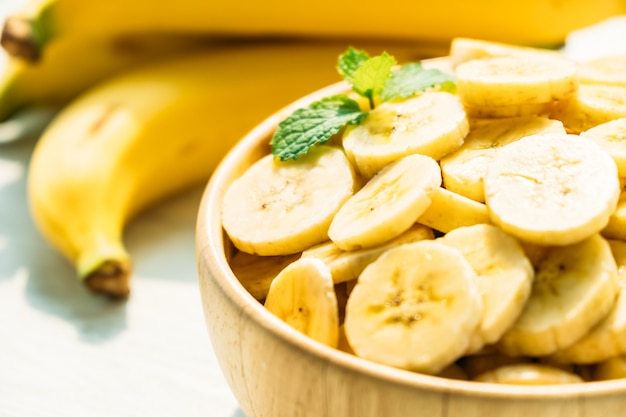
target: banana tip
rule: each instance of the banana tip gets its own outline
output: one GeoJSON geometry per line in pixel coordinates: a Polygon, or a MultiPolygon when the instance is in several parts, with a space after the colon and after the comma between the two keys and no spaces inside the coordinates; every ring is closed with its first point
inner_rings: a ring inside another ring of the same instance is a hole
{"type": "Polygon", "coordinates": [[[95,293],[101,294],[113,299],[127,299],[130,293],[130,280],[131,268],[129,264],[113,261],[106,261],[93,271],[87,275],[84,282],[88,289],[95,293]]]}
{"type": "Polygon", "coordinates": [[[40,58],[40,48],[35,31],[30,21],[17,17],[8,17],[5,21],[0,36],[0,45],[12,56],[22,58],[30,62],[37,62],[40,58]]]}

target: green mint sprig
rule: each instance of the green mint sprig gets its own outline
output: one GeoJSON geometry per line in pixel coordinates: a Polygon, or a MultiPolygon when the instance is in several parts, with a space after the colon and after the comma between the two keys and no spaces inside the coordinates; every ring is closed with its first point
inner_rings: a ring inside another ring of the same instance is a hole
{"type": "MultiPolygon", "coordinates": [[[[397,64],[394,57],[385,52],[372,58],[365,52],[351,47],[338,58],[337,71],[351,86],[354,92],[368,100],[370,110],[374,109],[377,101],[382,102],[409,98],[434,86],[439,86],[442,91],[455,92],[455,81],[453,76],[436,69],[426,69],[419,63],[405,64],[395,71],[392,70],[397,64]]],[[[361,110],[359,104],[345,94],[338,94],[312,103],[307,107],[298,109],[280,123],[271,140],[272,154],[281,160],[296,159],[300,156],[306,154],[311,147],[325,143],[345,126],[358,124],[370,112],[361,110]]]]}

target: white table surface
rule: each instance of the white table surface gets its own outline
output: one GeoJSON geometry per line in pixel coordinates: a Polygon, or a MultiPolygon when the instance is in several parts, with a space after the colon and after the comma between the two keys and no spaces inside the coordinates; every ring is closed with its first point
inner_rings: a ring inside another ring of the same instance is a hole
{"type": "MultiPolygon", "coordinates": [[[[126,241],[135,261],[133,294],[126,303],[114,303],[93,296],[77,283],[74,269],[43,240],[30,219],[25,193],[25,174],[35,139],[0,145],[0,417],[91,417],[162,416],[245,417],[224,380],[213,353],[205,327],[198,290],[194,248],[194,230],[201,189],[187,193],[145,213],[127,228],[126,241]]],[[[610,30],[594,28],[589,34],[594,40],[612,38],[612,43],[601,49],[585,47],[589,36],[568,45],[567,51],[570,55],[584,59],[623,47],[618,40],[626,38],[624,21],[610,23],[610,30]]],[[[24,0],[0,0],[0,19],[24,0]]]]}

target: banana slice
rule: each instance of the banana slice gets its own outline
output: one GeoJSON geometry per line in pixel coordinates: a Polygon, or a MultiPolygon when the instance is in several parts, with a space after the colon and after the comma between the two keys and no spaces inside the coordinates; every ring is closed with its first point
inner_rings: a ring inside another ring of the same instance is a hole
{"type": "Polygon", "coordinates": [[[462,143],[469,130],[469,126],[463,106],[455,95],[443,92],[428,92],[404,101],[383,103],[375,109],[358,125],[347,127],[343,137],[343,145],[347,154],[364,177],[371,177],[386,165],[407,155],[416,153],[430,156],[436,160],[457,149],[462,143]]]}
{"type": "Polygon", "coordinates": [[[544,258],[538,262],[531,294],[522,313],[497,343],[498,350],[510,356],[546,356],[571,346],[588,332],[605,317],[613,305],[618,291],[617,268],[608,242],[597,234],[579,243],[564,247],[552,247],[546,250],[544,258]]]}
{"type": "Polygon", "coordinates": [[[533,105],[549,103],[569,98],[576,92],[578,87],[577,68],[575,63],[567,59],[544,56],[530,56],[523,56],[495,57],[469,61],[458,66],[455,71],[456,75],[457,91],[464,105],[470,108],[498,106],[533,105]]]}
{"type": "Polygon", "coordinates": [[[475,201],[446,189],[439,187],[432,196],[432,200],[430,205],[426,210],[418,219],[418,223],[428,226],[442,233],[446,233],[460,227],[486,223],[490,223],[491,221],[486,205],[475,201]]]}
{"type": "Polygon", "coordinates": [[[264,300],[267,295],[272,281],[285,267],[299,258],[301,254],[295,254],[284,256],[258,256],[239,251],[231,259],[229,263],[235,275],[243,286],[253,297],[259,301],[264,300]]]}
{"type": "Polygon", "coordinates": [[[598,364],[595,368],[592,373],[592,380],[598,381],[619,379],[626,378],[626,356],[621,356],[609,359],[598,364]]]}
{"type": "Polygon", "coordinates": [[[480,320],[482,312],[482,300],[475,284],[476,274],[458,250],[435,241],[421,241],[399,246],[386,252],[364,270],[349,297],[346,308],[345,329],[348,341],[358,356],[377,362],[404,369],[431,374],[437,374],[456,360],[465,352],[480,320]]]}
{"type": "Polygon", "coordinates": [[[328,232],[330,239],[342,250],[354,250],[374,247],[395,238],[410,228],[431,203],[432,196],[441,184],[441,174],[439,166],[435,160],[427,156],[416,154],[405,157],[385,167],[341,207],[332,220],[328,232]]]}
{"type": "Polygon", "coordinates": [[[576,94],[569,99],[557,103],[550,115],[551,118],[562,121],[567,130],[572,133],[579,133],[606,122],[617,119],[626,117],[626,86],[603,85],[597,84],[581,84],[576,94]]]}
{"type": "Polygon", "coordinates": [[[566,245],[581,241],[604,228],[616,207],[620,191],[616,165],[611,156],[593,142],[574,135],[555,134],[530,135],[499,149],[484,178],[486,204],[493,222],[507,232],[523,240],[542,245],[566,245]]]}
{"type": "Polygon", "coordinates": [[[611,239],[626,240],[626,192],[622,189],[616,208],[609,218],[608,224],[601,232],[604,237],[611,239]]]}
{"type": "Polygon", "coordinates": [[[256,162],[239,178],[232,183],[225,193],[222,209],[222,225],[235,246],[241,251],[266,256],[294,254],[328,239],[328,227],[339,208],[353,193],[355,179],[352,166],[341,149],[326,146],[312,148],[307,155],[296,160],[281,162],[269,155],[256,162]]]}
{"type": "Polygon", "coordinates": [[[462,146],[456,151],[440,160],[444,187],[449,190],[477,201],[484,202],[484,177],[490,164],[498,149],[503,146],[518,140],[523,137],[534,134],[547,133],[566,133],[561,122],[543,117],[533,116],[486,120],[473,124],[462,146]]]}
{"type": "Polygon", "coordinates": [[[434,234],[432,229],[426,226],[419,224],[414,224],[405,232],[383,245],[367,249],[351,251],[344,251],[331,241],[326,242],[315,246],[302,252],[302,257],[310,257],[322,260],[329,266],[335,283],[341,283],[356,280],[366,266],[375,260],[383,253],[387,250],[395,246],[405,243],[410,243],[428,239],[434,239],[434,234]]]}
{"type": "Polygon", "coordinates": [[[598,58],[579,64],[579,78],[581,83],[600,84],[616,85],[626,87],[626,55],[612,55],[598,58]]]}
{"type": "Polygon", "coordinates": [[[483,307],[483,312],[480,323],[472,339],[467,353],[471,354],[478,351],[485,346],[496,342],[514,322],[521,313],[530,294],[535,271],[521,247],[515,239],[496,227],[488,224],[482,224],[473,226],[460,228],[453,230],[437,240],[443,243],[456,248],[460,251],[476,272],[476,284],[482,297],[483,307]]]}
{"type": "Polygon", "coordinates": [[[616,163],[618,170],[618,174],[621,178],[626,177],[626,117],[601,124],[580,133],[580,136],[587,138],[600,145],[603,149],[609,153],[616,163]]]}
{"type": "Polygon", "coordinates": [[[622,290],[626,287],[626,242],[614,240],[608,240],[617,265],[619,289],[617,298],[608,314],[588,333],[573,345],[551,356],[552,360],[562,363],[589,364],[603,361],[613,357],[626,354],[626,291],[622,290]]]}
{"type": "Polygon", "coordinates": [[[550,50],[509,44],[478,39],[462,37],[458,37],[451,40],[449,56],[453,67],[456,67],[461,64],[470,60],[494,57],[511,57],[542,56],[547,55],[553,57],[561,57],[560,53],[555,51],[550,50]]]}
{"type": "Polygon", "coordinates": [[[337,347],[339,342],[339,317],[337,300],[330,270],[322,261],[310,258],[295,261],[286,267],[272,282],[264,306],[273,314],[294,328],[315,340],[332,347],[337,347]]]}
{"type": "Polygon", "coordinates": [[[515,364],[500,367],[475,377],[472,381],[487,383],[523,385],[549,385],[579,383],[585,382],[582,378],[574,373],[550,366],[537,364],[515,364]]]}

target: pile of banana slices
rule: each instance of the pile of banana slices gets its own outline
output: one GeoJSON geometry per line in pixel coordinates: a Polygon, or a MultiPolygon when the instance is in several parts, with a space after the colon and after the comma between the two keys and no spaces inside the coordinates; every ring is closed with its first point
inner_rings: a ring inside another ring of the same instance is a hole
{"type": "Polygon", "coordinates": [[[626,296],[621,290],[626,284],[626,196],[622,192],[626,168],[626,57],[610,57],[584,63],[574,62],[557,52],[458,38],[451,44],[450,61],[457,81],[457,92],[428,91],[405,100],[381,104],[357,125],[348,127],[333,139],[297,160],[281,162],[269,155],[254,163],[226,192],[222,208],[222,225],[238,252],[230,259],[233,271],[250,293],[275,315],[317,341],[371,361],[415,372],[474,381],[519,384],[554,384],[626,377],[626,296]]]}

